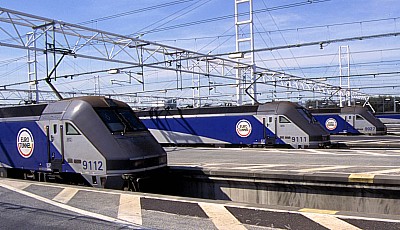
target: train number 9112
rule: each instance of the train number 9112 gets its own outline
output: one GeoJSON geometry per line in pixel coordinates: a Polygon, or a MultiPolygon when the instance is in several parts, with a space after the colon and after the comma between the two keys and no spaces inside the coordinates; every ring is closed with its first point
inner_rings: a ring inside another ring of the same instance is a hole
{"type": "Polygon", "coordinates": [[[103,171],[103,162],[101,161],[88,161],[84,160],[83,162],[82,160],[82,166],[83,170],[96,171],[103,171]]]}

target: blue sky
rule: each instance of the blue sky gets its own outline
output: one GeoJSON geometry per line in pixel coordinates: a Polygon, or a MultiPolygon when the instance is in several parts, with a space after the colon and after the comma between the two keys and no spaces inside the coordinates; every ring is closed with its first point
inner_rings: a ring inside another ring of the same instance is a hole
{"type": "MultiPolygon", "coordinates": [[[[256,49],[292,44],[299,44],[309,42],[395,32],[399,32],[400,26],[400,3],[395,0],[333,0],[320,3],[315,3],[254,14],[255,38],[256,49]]],[[[234,0],[198,0],[159,9],[128,15],[107,20],[95,20],[105,17],[170,2],[166,0],[104,1],[105,0],[79,1],[75,0],[63,1],[38,0],[33,1],[12,0],[0,2],[1,7],[77,24],[93,20],[85,26],[125,35],[135,33],[146,27],[145,31],[156,28],[161,28],[223,16],[234,15],[234,0]]],[[[391,72],[398,71],[400,42],[396,36],[377,39],[349,41],[345,43],[332,43],[322,48],[315,46],[256,53],[256,64],[271,69],[283,71],[303,77],[327,77],[339,75],[337,52],[340,45],[349,45],[351,53],[352,74],[391,72]]],[[[235,51],[234,28],[234,18],[229,18],[224,20],[157,32],[143,35],[142,39],[154,41],[205,53],[223,53],[235,51]]],[[[254,0],[254,11],[305,2],[306,0],[254,0]]],[[[351,82],[354,87],[361,87],[369,85],[374,79],[374,85],[387,84],[400,85],[400,79],[391,77],[383,79],[356,78],[351,82]]],[[[0,58],[5,58],[4,54],[10,53],[0,46],[0,58]]],[[[380,94],[383,89],[367,89],[372,94],[380,94]]],[[[25,73],[22,69],[18,76],[23,78],[25,73]]],[[[395,94],[399,90],[393,88],[391,94],[395,94]]],[[[15,66],[7,66],[8,71],[12,70],[15,66]]],[[[83,66],[82,69],[89,69],[93,67],[83,66]]],[[[338,84],[332,80],[331,84],[338,84]]]]}

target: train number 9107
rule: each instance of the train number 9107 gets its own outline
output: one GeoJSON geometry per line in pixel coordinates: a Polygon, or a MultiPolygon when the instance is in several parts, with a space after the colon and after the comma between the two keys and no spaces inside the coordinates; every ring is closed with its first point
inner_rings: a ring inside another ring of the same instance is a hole
{"type": "Polygon", "coordinates": [[[101,161],[88,161],[84,160],[83,162],[82,160],[82,166],[83,170],[96,171],[103,171],[103,162],[101,161]]]}

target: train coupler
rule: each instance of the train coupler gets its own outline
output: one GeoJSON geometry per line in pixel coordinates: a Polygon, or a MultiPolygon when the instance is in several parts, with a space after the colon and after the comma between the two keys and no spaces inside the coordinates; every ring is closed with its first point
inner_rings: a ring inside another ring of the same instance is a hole
{"type": "Polygon", "coordinates": [[[132,175],[127,174],[123,174],[125,175],[122,175],[122,179],[124,180],[124,184],[123,188],[125,191],[129,191],[138,192],[140,191],[139,186],[139,180],[141,179],[132,175]]]}

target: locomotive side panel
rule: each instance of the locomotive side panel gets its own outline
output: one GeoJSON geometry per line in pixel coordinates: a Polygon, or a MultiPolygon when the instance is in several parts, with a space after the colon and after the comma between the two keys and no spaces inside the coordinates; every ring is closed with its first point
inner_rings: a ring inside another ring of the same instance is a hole
{"type": "Polygon", "coordinates": [[[356,129],[343,118],[345,117],[343,117],[338,114],[313,114],[316,120],[331,134],[342,134],[346,133],[359,134],[360,132],[356,129]]]}
{"type": "Polygon", "coordinates": [[[46,126],[43,126],[40,122],[30,121],[19,122],[15,121],[13,122],[0,122],[0,129],[2,130],[0,138],[0,161],[5,167],[9,166],[10,168],[26,170],[41,171],[74,172],[74,171],[69,164],[62,164],[62,162],[56,160],[63,158],[59,150],[47,136],[46,130],[46,126]]]}
{"type": "Polygon", "coordinates": [[[142,121],[152,132],[160,143],[191,144],[240,144],[246,145],[257,144],[261,144],[265,135],[269,136],[273,136],[273,133],[268,129],[263,130],[263,123],[254,116],[250,115],[220,115],[196,116],[190,116],[152,117],[142,117],[142,121]]]}
{"type": "Polygon", "coordinates": [[[365,119],[361,116],[360,115],[356,115],[354,116],[353,117],[353,122],[355,129],[356,129],[361,133],[371,135],[376,135],[378,130],[376,124],[373,124],[369,121],[365,119]]]}
{"type": "Polygon", "coordinates": [[[31,170],[38,170],[46,167],[48,160],[46,145],[46,137],[35,121],[28,121],[24,122],[0,122],[0,162],[5,165],[10,167],[31,170]]]}
{"type": "Polygon", "coordinates": [[[329,136],[326,132],[318,133],[319,129],[312,127],[316,124],[308,123],[308,129],[304,130],[298,125],[298,121],[294,121],[287,117],[283,115],[272,115],[268,116],[257,116],[260,121],[263,119],[267,120],[266,125],[279,140],[276,144],[284,144],[289,145],[294,148],[318,148],[329,144],[329,136]],[[312,132],[311,134],[308,132],[312,132]]]}
{"type": "Polygon", "coordinates": [[[329,133],[324,130],[315,120],[310,113],[300,106],[290,102],[272,102],[255,106],[221,107],[188,109],[140,111],[139,116],[160,143],[171,144],[221,144],[244,145],[289,145],[295,148],[318,147],[329,145],[329,133]]]}
{"type": "Polygon", "coordinates": [[[49,126],[49,139],[53,146],[50,148],[51,160],[56,162],[61,160],[63,165],[62,169],[62,172],[73,172],[85,174],[90,174],[94,175],[99,174],[105,174],[106,162],[104,158],[100,153],[80,131],[72,122],[60,120],[55,120],[51,121],[41,121],[42,127],[49,126]],[[68,170],[64,165],[67,164],[73,169],[68,170]]]}
{"type": "Polygon", "coordinates": [[[257,118],[260,122],[264,122],[267,129],[271,130],[269,135],[267,137],[266,141],[272,137],[277,139],[276,144],[284,144],[289,145],[294,148],[308,148],[310,145],[309,135],[298,127],[296,124],[287,117],[283,115],[272,115],[266,116],[262,115],[258,115],[257,118]]]}

